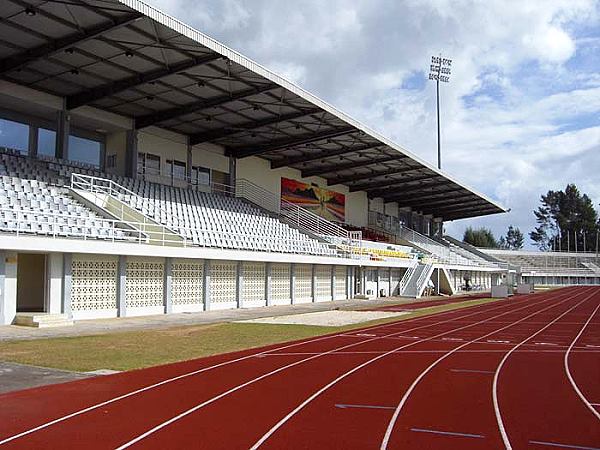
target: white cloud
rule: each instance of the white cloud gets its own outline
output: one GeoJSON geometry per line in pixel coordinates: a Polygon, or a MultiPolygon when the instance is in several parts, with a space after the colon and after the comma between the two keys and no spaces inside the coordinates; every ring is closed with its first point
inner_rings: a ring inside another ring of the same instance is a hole
{"type": "Polygon", "coordinates": [[[591,194],[597,204],[600,200],[600,181],[596,173],[600,164],[600,6],[599,0],[537,0],[521,1],[491,0],[484,2],[440,0],[394,0],[352,1],[348,0],[280,2],[261,0],[206,0],[200,4],[192,0],[157,0],[156,5],[282,74],[428,160],[435,162],[436,149],[434,84],[430,82],[416,88],[402,89],[405,82],[428,70],[430,56],[441,51],[455,60],[450,84],[442,86],[443,152],[444,168],[458,178],[513,208],[511,214],[448,224],[448,228],[458,234],[467,223],[484,223],[500,233],[510,222],[529,232],[540,194],[575,181],[583,191],[591,194]]]}

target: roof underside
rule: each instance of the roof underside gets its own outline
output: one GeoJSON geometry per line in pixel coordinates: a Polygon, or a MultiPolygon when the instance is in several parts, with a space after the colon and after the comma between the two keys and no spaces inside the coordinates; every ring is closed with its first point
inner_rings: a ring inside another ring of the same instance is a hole
{"type": "Polygon", "coordinates": [[[326,179],[329,185],[345,184],[353,191],[366,191],[370,197],[381,197],[387,201],[450,220],[504,212],[502,207],[445,175],[421,160],[309,94],[214,41],[206,42],[208,38],[136,0],[122,0],[131,6],[116,1],[76,0],[0,0],[2,19],[0,23],[0,78],[63,97],[69,110],[87,105],[133,118],[138,129],[154,125],[189,136],[191,144],[209,142],[224,146],[228,154],[241,158],[257,156],[270,160],[272,168],[291,167],[301,170],[302,176],[318,176],[326,179]],[[195,33],[204,39],[192,39],[189,33],[195,33]]]}

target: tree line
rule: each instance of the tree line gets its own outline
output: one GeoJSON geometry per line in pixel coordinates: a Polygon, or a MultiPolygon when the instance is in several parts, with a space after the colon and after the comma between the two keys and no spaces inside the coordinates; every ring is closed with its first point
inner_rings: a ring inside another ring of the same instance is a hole
{"type": "MultiPolygon", "coordinates": [[[[581,194],[575,184],[568,184],[564,191],[549,191],[540,197],[540,206],[533,213],[536,219],[537,225],[528,235],[532,242],[540,251],[598,251],[598,242],[600,230],[600,222],[598,213],[594,208],[591,198],[586,194],[581,194]]],[[[506,234],[497,239],[489,228],[482,227],[476,229],[469,227],[464,231],[463,242],[479,247],[517,250],[523,248],[524,242],[524,236],[520,229],[511,225],[507,230],[506,234]]]]}

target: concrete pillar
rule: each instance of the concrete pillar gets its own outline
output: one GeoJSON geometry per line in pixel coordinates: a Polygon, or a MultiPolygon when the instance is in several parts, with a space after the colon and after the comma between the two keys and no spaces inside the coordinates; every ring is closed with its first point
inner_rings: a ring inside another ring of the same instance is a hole
{"type": "Polygon", "coordinates": [[[243,274],[243,264],[242,260],[237,262],[236,271],[237,280],[236,287],[236,300],[238,309],[243,307],[243,285],[244,281],[243,274]]]}
{"type": "Polygon", "coordinates": [[[39,128],[36,126],[30,125],[29,128],[28,152],[29,157],[37,157],[38,151],[38,136],[39,128]]]}
{"type": "Polygon", "coordinates": [[[272,278],[272,263],[268,262],[265,265],[265,292],[266,306],[271,306],[272,304],[272,288],[271,284],[272,278]]]}
{"type": "Polygon", "coordinates": [[[62,253],[51,253],[46,256],[46,280],[45,311],[52,314],[58,314],[63,312],[63,297],[64,275],[65,266],[64,265],[64,257],[62,253]]]}
{"type": "Polygon", "coordinates": [[[164,267],[163,298],[164,310],[165,314],[170,314],[172,311],[172,293],[171,295],[172,287],[172,258],[168,257],[165,258],[164,267]]]}
{"type": "Polygon", "coordinates": [[[69,159],[69,145],[70,123],[70,116],[67,110],[63,109],[57,113],[56,140],[56,158],[67,160],[69,159]]]}
{"type": "Polygon", "coordinates": [[[346,298],[348,299],[353,298],[354,282],[354,270],[353,266],[346,266],[346,298]]]}
{"type": "Polygon", "coordinates": [[[332,264],[331,269],[331,300],[334,301],[336,300],[336,292],[335,288],[336,282],[336,266],[332,264]]]}
{"type": "Polygon", "coordinates": [[[192,175],[193,157],[192,149],[193,149],[192,145],[190,145],[190,141],[188,136],[187,138],[187,142],[186,163],[186,176],[187,180],[190,185],[192,181],[191,179],[192,175]]]}
{"type": "Polygon", "coordinates": [[[72,281],[72,253],[66,253],[62,255],[63,277],[61,307],[61,313],[69,316],[67,317],[72,317],[71,303],[72,281]]]}
{"type": "Polygon", "coordinates": [[[117,317],[126,317],[126,273],[127,257],[123,255],[120,255],[118,260],[117,281],[117,317]]]}
{"type": "Polygon", "coordinates": [[[296,302],[295,284],[296,276],[296,264],[292,263],[290,265],[290,291],[291,303],[293,306],[296,302]]]}
{"type": "Polygon", "coordinates": [[[235,187],[236,183],[237,175],[237,161],[235,157],[231,156],[229,158],[229,167],[228,184],[235,187]]]}
{"type": "Polygon", "coordinates": [[[388,296],[390,296],[390,298],[393,294],[392,283],[392,267],[388,268],[388,296]]]}
{"type": "Polygon", "coordinates": [[[14,320],[17,310],[17,271],[18,257],[17,253],[4,251],[0,251],[4,256],[0,256],[0,260],[3,261],[3,283],[0,279],[0,288],[2,288],[2,305],[3,324],[11,324],[14,320]]]}
{"type": "Polygon", "coordinates": [[[203,282],[204,288],[203,296],[204,310],[209,312],[210,308],[211,292],[210,293],[211,264],[211,260],[204,260],[204,280],[203,282]]]}
{"type": "Polygon", "coordinates": [[[376,298],[380,297],[380,289],[382,284],[381,281],[381,270],[378,266],[376,269],[376,291],[375,296],[376,298]]]}
{"type": "Polygon", "coordinates": [[[125,177],[136,178],[137,176],[138,154],[138,130],[128,130],[126,136],[125,163],[125,177]]]}
{"type": "Polygon", "coordinates": [[[311,265],[311,298],[313,303],[316,302],[316,275],[315,264],[311,265]]]}
{"type": "Polygon", "coordinates": [[[5,302],[6,298],[5,291],[5,286],[6,264],[6,253],[4,250],[0,250],[0,325],[6,324],[5,314],[6,306],[5,302]]]}

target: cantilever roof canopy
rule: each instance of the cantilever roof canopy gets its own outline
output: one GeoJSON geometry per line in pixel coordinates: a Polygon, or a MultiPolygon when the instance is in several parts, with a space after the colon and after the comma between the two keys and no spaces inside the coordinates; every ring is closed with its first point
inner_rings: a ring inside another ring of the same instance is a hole
{"type": "Polygon", "coordinates": [[[270,160],[273,168],[288,166],[299,169],[303,176],[321,176],[331,185],[344,183],[353,191],[366,191],[370,197],[378,197],[448,220],[505,212],[503,207],[439,171],[402,148],[295,85],[203,34],[138,0],[0,0],[2,19],[0,23],[0,78],[63,97],[67,108],[71,110],[87,105],[133,118],[138,129],[154,125],[189,136],[190,144],[209,142],[224,146],[228,154],[239,158],[257,156],[270,160]]]}

